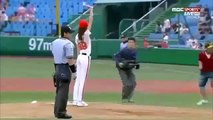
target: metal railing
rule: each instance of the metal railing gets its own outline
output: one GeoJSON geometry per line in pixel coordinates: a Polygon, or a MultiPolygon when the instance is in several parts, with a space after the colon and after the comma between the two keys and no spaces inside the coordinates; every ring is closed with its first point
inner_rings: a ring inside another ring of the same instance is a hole
{"type": "Polygon", "coordinates": [[[89,9],[87,10],[82,14],[76,18],[71,22],[67,25],[70,26],[72,26],[74,23],[80,19],[81,19],[82,16],[86,14],[91,10],[89,9]]]}
{"type": "Polygon", "coordinates": [[[124,34],[134,26],[134,24],[136,24],[144,19],[151,13],[157,9],[157,8],[161,6],[165,3],[165,7],[164,5],[166,11],[167,7],[167,0],[163,0],[163,1],[153,8],[139,19],[135,21],[135,23],[131,25],[123,31],[122,30],[121,34],[124,34]]]}
{"type": "Polygon", "coordinates": [[[124,35],[131,36],[136,33],[136,32],[140,30],[149,23],[149,20],[148,19],[144,19],[140,21],[136,24],[136,20],[138,19],[122,19],[119,24],[119,35],[121,35],[121,31],[126,29],[127,27],[132,25],[132,27],[130,28],[128,33],[124,35]]]}

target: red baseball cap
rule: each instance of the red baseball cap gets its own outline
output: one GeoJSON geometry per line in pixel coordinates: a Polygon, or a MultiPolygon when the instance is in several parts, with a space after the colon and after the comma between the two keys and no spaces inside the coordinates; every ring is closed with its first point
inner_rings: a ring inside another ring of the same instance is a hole
{"type": "Polygon", "coordinates": [[[88,27],[89,22],[88,24],[87,20],[83,19],[81,20],[80,20],[79,24],[79,28],[84,28],[88,27]]]}

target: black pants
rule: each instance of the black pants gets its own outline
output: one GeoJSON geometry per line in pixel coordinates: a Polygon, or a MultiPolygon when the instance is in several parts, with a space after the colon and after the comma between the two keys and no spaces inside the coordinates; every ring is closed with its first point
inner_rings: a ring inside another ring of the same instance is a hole
{"type": "Polygon", "coordinates": [[[56,117],[62,116],[66,114],[67,110],[66,109],[68,99],[69,89],[71,74],[69,67],[69,65],[57,65],[56,68],[56,73],[57,77],[56,82],[56,92],[54,108],[54,113],[56,117]],[[66,79],[62,76],[67,76],[66,79]],[[62,74],[64,75],[61,75],[62,74]]]}
{"type": "Polygon", "coordinates": [[[70,80],[69,82],[65,82],[58,80],[56,91],[55,101],[54,108],[54,112],[55,116],[58,116],[66,114],[66,110],[67,112],[66,108],[68,99],[69,90],[70,80]]]}
{"type": "Polygon", "coordinates": [[[117,68],[119,72],[120,77],[122,81],[123,86],[122,89],[122,99],[126,99],[130,100],[132,98],[134,91],[134,90],[136,86],[135,76],[132,70],[133,69],[127,70],[123,70],[118,67],[117,68]]]}

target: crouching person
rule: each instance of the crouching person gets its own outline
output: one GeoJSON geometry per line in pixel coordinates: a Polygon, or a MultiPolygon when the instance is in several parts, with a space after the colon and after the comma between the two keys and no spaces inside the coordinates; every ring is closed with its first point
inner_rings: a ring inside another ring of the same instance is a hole
{"type": "Polygon", "coordinates": [[[133,72],[133,68],[139,69],[139,65],[136,61],[136,42],[135,38],[128,38],[128,47],[122,49],[115,55],[116,67],[118,70],[120,77],[122,81],[123,86],[122,91],[122,102],[126,103],[127,102],[131,102],[129,103],[135,102],[132,99],[135,87],[136,87],[136,81],[135,74],[133,72]]]}

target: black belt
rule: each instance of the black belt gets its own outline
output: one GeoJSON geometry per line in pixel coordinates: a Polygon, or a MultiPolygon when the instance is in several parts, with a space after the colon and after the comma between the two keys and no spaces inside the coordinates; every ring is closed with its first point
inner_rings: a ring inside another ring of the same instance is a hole
{"type": "Polygon", "coordinates": [[[80,53],[83,55],[87,55],[87,53],[80,53]]]}
{"type": "Polygon", "coordinates": [[[70,65],[67,63],[55,63],[55,65],[70,65]]]}

